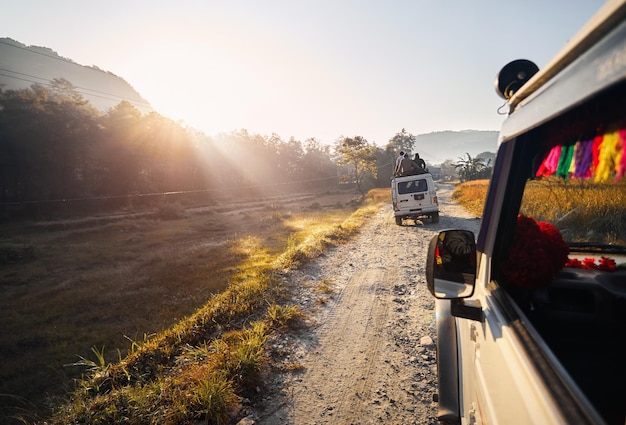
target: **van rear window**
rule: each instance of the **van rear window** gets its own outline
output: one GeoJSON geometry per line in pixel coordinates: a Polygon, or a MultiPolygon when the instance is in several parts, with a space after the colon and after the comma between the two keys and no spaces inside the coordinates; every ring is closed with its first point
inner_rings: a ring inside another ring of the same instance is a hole
{"type": "Polygon", "coordinates": [[[424,192],[428,191],[427,179],[418,179],[414,180],[401,182],[398,182],[398,194],[406,194],[420,192],[424,192]]]}

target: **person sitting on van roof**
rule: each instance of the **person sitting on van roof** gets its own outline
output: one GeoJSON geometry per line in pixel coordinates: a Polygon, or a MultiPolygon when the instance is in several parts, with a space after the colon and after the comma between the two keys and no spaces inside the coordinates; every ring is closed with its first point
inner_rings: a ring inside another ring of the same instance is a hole
{"type": "Polygon", "coordinates": [[[420,158],[419,153],[416,153],[413,160],[414,165],[418,173],[420,174],[428,172],[425,161],[424,160],[420,158]]]}
{"type": "Polygon", "coordinates": [[[393,174],[395,176],[399,175],[400,165],[401,162],[405,155],[406,154],[402,151],[400,151],[395,163],[393,174]]]}
{"type": "Polygon", "coordinates": [[[402,160],[401,160],[396,174],[400,176],[406,176],[415,174],[417,170],[415,168],[413,160],[412,161],[406,152],[405,154],[402,160]]]}
{"type": "Polygon", "coordinates": [[[399,155],[396,159],[396,161],[394,169],[394,175],[398,174],[399,170],[400,164],[405,155],[405,154],[402,150],[401,152],[400,150],[399,155]]]}

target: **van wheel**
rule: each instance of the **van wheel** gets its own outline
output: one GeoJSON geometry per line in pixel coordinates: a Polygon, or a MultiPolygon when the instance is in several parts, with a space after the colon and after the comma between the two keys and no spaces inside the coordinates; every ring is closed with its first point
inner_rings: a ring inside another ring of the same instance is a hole
{"type": "Polygon", "coordinates": [[[400,217],[395,217],[395,221],[396,225],[402,225],[402,218],[400,217]]]}
{"type": "Polygon", "coordinates": [[[432,223],[438,223],[439,221],[439,213],[437,212],[438,213],[434,213],[431,215],[432,223]]]}

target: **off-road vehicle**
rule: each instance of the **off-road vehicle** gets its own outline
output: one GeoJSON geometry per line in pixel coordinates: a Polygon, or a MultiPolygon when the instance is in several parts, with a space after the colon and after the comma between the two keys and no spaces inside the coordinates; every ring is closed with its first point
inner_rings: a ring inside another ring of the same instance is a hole
{"type": "Polygon", "coordinates": [[[401,226],[404,219],[409,219],[416,220],[424,218],[429,218],[432,223],[438,223],[439,219],[439,209],[435,185],[431,173],[423,173],[408,176],[394,177],[391,182],[392,204],[396,224],[401,226]]]}
{"type": "Polygon", "coordinates": [[[624,425],[626,414],[626,150],[626,1],[609,1],[542,71],[526,59],[513,61],[499,72],[496,87],[505,100],[508,114],[499,135],[499,145],[476,241],[472,233],[461,228],[443,231],[433,238],[429,247],[426,276],[429,289],[436,298],[438,377],[438,419],[445,424],[595,424],[624,425]]]}

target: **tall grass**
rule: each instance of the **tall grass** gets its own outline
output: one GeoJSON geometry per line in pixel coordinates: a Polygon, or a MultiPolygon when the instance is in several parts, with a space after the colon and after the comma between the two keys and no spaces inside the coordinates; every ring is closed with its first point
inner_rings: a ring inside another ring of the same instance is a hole
{"type": "Polygon", "coordinates": [[[539,180],[529,181],[526,187],[520,212],[541,221],[548,221],[557,225],[565,239],[572,241],[594,240],[598,242],[622,244],[626,246],[626,181],[616,184],[596,184],[590,181],[576,180],[564,181],[558,178],[546,178],[539,180]]]}
{"type": "Polygon", "coordinates": [[[377,188],[369,191],[368,193],[367,202],[375,204],[386,203],[391,203],[391,188],[377,188]]]}
{"type": "MultiPolygon", "coordinates": [[[[559,178],[543,178],[539,180],[532,180],[527,182],[520,210],[521,214],[530,216],[539,221],[549,221],[557,226],[566,240],[575,241],[593,240],[599,242],[626,245],[626,181],[622,180],[619,184],[597,184],[590,181],[574,180],[565,181],[559,178]]],[[[485,180],[464,182],[454,190],[452,197],[467,209],[476,214],[481,214],[486,196],[489,182],[485,180]]]]}
{"type": "Polygon", "coordinates": [[[473,214],[480,217],[482,214],[489,184],[489,180],[476,180],[462,183],[456,187],[452,194],[452,198],[458,202],[466,209],[473,214]]]}

